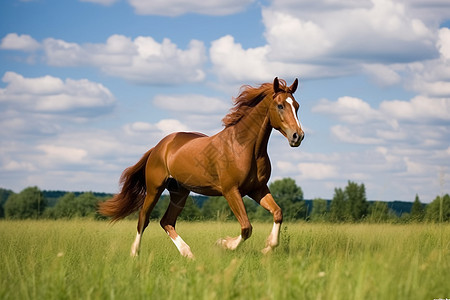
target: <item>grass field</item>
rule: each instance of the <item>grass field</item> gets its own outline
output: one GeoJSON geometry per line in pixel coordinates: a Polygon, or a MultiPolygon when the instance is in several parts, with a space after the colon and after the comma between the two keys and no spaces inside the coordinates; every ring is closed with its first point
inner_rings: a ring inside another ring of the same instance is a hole
{"type": "Polygon", "coordinates": [[[0,299],[257,299],[419,299],[450,298],[450,225],[414,224],[408,225],[372,224],[351,224],[343,225],[298,223],[283,225],[281,244],[273,253],[264,256],[260,253],[272,224],[254,223],[253,236],[234,252],[219,249],[214,243],[218,238],[239,233],[238,222],[222,223],[178,223],[178,231],[196,255],[196,261],[191,261],[181,257],[168,237],[156,223],[151,223],[144,235],[140,257],[136,259],[129,258],[130,246],[134,239],[136,221],[124,221],[111,226],[106,222],[82,220],[70,221],[0,221],[0,299]]]}

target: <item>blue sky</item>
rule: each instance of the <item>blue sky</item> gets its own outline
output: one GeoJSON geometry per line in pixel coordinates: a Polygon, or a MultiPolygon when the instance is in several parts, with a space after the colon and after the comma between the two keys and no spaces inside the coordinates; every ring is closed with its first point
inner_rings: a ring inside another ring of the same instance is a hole
{"type": "Polygon", "coordinates": [[[450,2],[442,0],[344,0],[277,0],[267,1],[217,0],[208,2],[196,0],[67,0],[8,0],[0,2],[0,186],[18,191],[30,185],[53,190],[118,192],[118,178],[123,169],[135,163],[143,153],[170,132],[190,130],[213,134],[222,129],[221,120],[231,106],[231,100],[244,84],[256,85],[272,81],[275,76],[286,79],[289,84],[298,76],[301,85],[295,95],[300,104],[299,117],[306,131],[306,138],[300,148],[290,148],[281,133],[273,132],[269,148],[273,170],[271,180],[291,176],[302,188],[306,198],[332,198],[335,187],[345,187],[348,180],[365,184],[368,200],[413,200],[417,192],[422,202],[429,202],[441,193],[450,193],[450,7],[450,2]]]}

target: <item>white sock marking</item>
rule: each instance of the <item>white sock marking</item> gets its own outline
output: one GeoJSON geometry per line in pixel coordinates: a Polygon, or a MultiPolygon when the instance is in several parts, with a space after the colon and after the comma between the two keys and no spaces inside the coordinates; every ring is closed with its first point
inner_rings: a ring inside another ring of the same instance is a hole
{"type": "Polygon", "coordinates": [[[262,251],[262,253],[266,254],[272,251],[272,249],[276,247],[278,244],[278,240],[281,224],[279,223],[274,223],[273,226],[272,230],[266,242],[266,246],[262,251]]]}
{"type": "Polygon", "coordinates": [[[132,245],[131,252],[131,256],[135,257],[138,256],[139,252],[140,245],[141,239],[141,234],[137,233],[134,243],[132,245]]]}
{"type": "Polygon", "coordinates": [[[274,222],[273,227],[268,239],[268,244],[273,247],[277,246],[278,244],[278,237],[280,230],[281,223],[275,223],[274,222]]]}
{"type": "Polygon", "coordinates": [[[194,256],[192,253],[188,244],[184,242],[184,240],[178,235],[175,239],[171,238],[171,239],[179,251],[181,255],[182,255],[189,258],[194,258],[194,256]]]}
{"type": "Polygon", "coordinates": [[[234,250],[238,247],[242,240],[242,236],[240,234],[238,237],[230,241],[229,241],[227,245],[228,249],[233,250],[234,250]]]}

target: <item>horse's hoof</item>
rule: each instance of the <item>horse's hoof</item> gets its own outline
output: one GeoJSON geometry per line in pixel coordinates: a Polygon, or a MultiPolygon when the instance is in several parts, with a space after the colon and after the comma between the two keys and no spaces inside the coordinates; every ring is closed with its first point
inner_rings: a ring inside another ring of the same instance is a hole
{"type": "Polygon", "coordinates": [[[266,247],[260,251],[264,254],[267,254],[271,252],[272,252],[273,248],[272,250],[272,247],[268,246],[266,247]]]}

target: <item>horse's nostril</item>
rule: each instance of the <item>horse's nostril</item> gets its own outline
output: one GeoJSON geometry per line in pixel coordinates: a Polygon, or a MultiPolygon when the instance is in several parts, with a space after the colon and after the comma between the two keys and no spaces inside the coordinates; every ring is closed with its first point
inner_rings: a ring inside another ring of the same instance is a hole
{"type": "Polygon", "coordinates": [[[293,140],[298,140],[299,137],[297,133],[294,133],[293,136],[293,140]]]}

